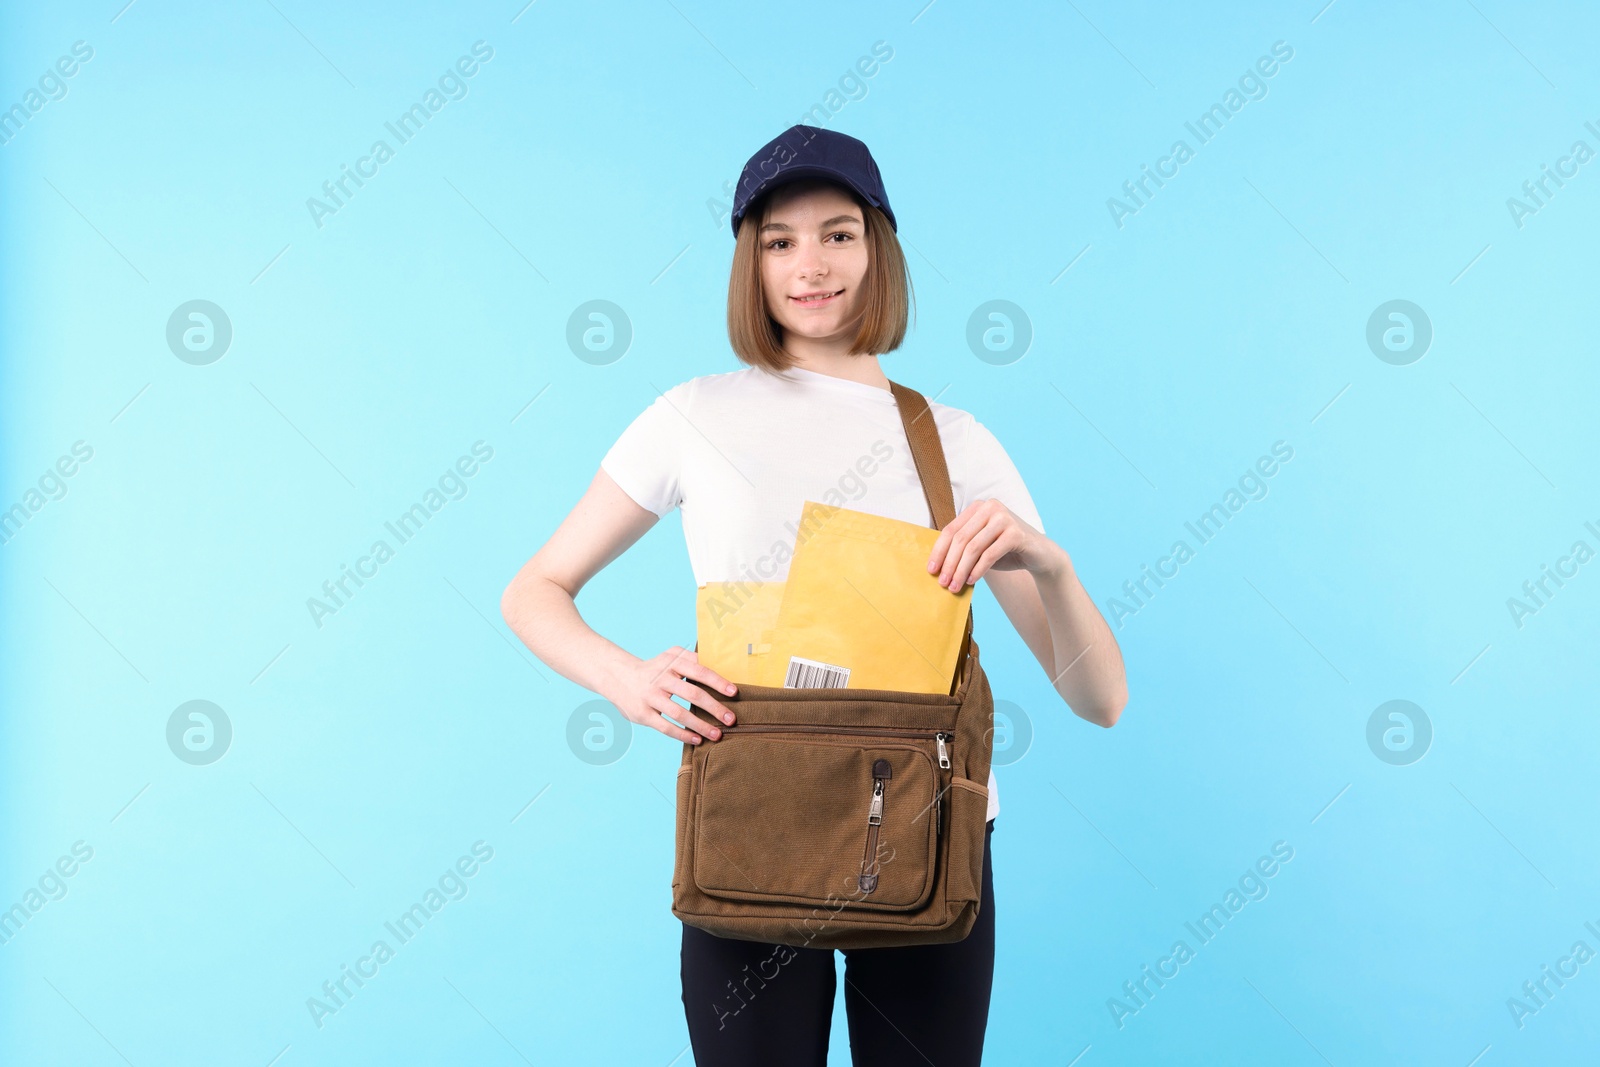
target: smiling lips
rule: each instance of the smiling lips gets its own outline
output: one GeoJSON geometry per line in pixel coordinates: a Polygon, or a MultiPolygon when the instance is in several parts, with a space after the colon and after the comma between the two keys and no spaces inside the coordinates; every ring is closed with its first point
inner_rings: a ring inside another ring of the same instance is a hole
{"type": "Polygon", "coordinates": [[[842,290],[817,294],[812,294],[802,297],[791,297],[790,299],[803,308],[817,307],[826,305],[843,292],[842,290]]]}

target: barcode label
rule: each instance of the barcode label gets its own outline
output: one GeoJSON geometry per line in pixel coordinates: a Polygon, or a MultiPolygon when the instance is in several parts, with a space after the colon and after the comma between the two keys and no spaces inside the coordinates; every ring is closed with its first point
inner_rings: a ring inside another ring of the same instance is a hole
{"type": "Polygon", "coordinates": [[[791,655],[783,688],[845,688],[851,671],[847,668],[791,655]]]}

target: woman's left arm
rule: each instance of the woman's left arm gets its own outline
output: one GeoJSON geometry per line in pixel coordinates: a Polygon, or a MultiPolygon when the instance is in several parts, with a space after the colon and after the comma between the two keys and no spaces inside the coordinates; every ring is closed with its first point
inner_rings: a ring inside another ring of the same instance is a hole
{"type": "Polygon", "coordinates": [[[1011,512],[999,500],[976,500],[942,530],[928,562],[929,573],[937,573],[941,584],[956,592],[984,577],[1011,622],[1045,670],[1058,694],[1078,716],[1107,728],[1115,724],[1127,700],[1126,673],[1119,648],[1105,620],[1084,589],[1065,550],[1011,512]]]}

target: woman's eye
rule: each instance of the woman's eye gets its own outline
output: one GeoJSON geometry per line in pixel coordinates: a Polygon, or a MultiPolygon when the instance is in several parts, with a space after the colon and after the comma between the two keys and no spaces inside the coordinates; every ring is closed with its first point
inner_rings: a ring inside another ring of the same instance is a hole
{"type": "MultiPolygon", "coordinates": [[[[792,243],[785,239],[775,239],[766,245],[766,248],[771,251],[781,251],[785,249],[778,246],[786,246],[792,243]]],[[[840,231],[830,235],[829,240],[840,237],[845,238],[846,242],[854,240],[854,235],[844,231],[840,231]]]]}

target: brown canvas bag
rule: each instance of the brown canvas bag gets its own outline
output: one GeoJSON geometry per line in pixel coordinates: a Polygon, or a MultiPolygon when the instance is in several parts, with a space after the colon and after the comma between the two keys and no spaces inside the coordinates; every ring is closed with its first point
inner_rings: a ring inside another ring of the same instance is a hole
{"type": "MultiPolygon", "coordinates": [[[[848,949],[960,941],[970,932],[980,908],[993,716],[992,692],[980,665],[970,609],[950,694],[930,694],[871,689],[740,686],[736,697],[718,696],[737,716],[731,728],[693,704],[689,711],[723,730],[721,740],[685,744],[677,780],[673,913],[684,922],[719,936],[799,947],[848,949]]],[[[925,398],[915,390],[890,382],[936,529],[955,518],[952,488],[936,424],[925,398]]]]}

